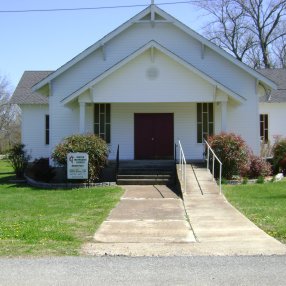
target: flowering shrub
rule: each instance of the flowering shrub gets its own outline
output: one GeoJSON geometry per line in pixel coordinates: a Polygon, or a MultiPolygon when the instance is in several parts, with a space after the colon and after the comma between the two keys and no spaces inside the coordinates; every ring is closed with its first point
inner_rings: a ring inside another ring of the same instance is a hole
{"type": "Polygon", "coordinates": [[[89,171],[89,180],[94,181],[99,178],[100,172],[105,165],[107,161],[108,151],[108,147],[105,141],[93,134],[85,134],[83,135],[73,135],[66,138],[61,143],[56,146],[52,155],[52,159],[60,165],[65,167],[67,164],[67,154],[75,152],[83,152],[89,154],[89,165],[88,163],[89,171]]]}
{"type": "Polygon", "coordinates": [[[208,142],[213,150],[221,161],[223,165],[222,170],[222,176],[227,179],[231,179],[235,175],[240,175],[243,168],[248,165],[249,157],[250,152],[244,140],[239,136],[232,133],[220,133],[222,134],[215,135],[208,138],[208,142]]]}
{"type": "Polygon", "coordinates": [[[272,167],[270,163],[266,161],[261,157],[253,155],[250,155],[249,159],[249,163],[242,168],[241,173],[242,176],[245,177],[252,179],[268,176],[272,174],[272,167]]]}
{"type": "Polygon", "coordinates": [[[273,165],[275,172],[277,172],[282,171],[285,175],[286,171],[286,138],[282,138],[275,143],[273,147],[273,165]]]}

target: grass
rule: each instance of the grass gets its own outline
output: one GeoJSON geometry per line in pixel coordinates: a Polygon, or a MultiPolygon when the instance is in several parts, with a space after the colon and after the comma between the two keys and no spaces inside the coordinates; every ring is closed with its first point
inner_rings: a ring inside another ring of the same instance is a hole
{"type": "Polygon", "coordinates": [[[117,187],[106,187],[87,189],[63,190],[48,190],[38,189],[24,185],[17,185],[9,183],[9,179],[15,177],[8,162],[4,160],[0,160],[0,255],[5,256],[25,256],[29,255],[34,256],[57,255],[79,255],[81,244],[91,240],[95,231],[119,200],[122,193],[122,189],[117,187]]]}
{"type": "Polygon", "coordinates": [[[233,186],[227,185],[223,186],[224,193],[228,200],[232,204],[263,230],[270,235],[284,243],[286,243],[286,180],[280,182],[260,184],[238,185],[233,186]]]}

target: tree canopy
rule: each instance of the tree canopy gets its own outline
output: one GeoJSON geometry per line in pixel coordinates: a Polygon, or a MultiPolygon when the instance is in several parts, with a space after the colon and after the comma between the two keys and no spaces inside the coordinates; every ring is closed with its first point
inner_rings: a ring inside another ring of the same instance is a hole
{"type": "Polygon", "coordinates": [[[210,18],[210,22],[206,25],[204,29],[206,37],[216,44],[232,54],[239,60],[255,68],[286,67],[286,0],[202,0],[192,2],[207,12],[210,18]]]}
{"type": "Polygon", "coordinates": [[[19,108],[15,105],[9,102],[12,93],[11,88],[9,82],[5,77],[0,75],[0,153],[10,148],[10,146],[20,141],[20,112],[19,108]]]}

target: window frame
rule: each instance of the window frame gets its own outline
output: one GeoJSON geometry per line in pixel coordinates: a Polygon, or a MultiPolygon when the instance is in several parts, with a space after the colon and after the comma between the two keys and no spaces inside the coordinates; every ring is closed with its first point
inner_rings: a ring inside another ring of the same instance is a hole
{"type": "Polygon", "coordinates": [[[45,114],[45,145],[49,145],[50,143],[50,119],[49,114],[45,114]]]}
{"type": "Polygon", "coordinates": [[[200,103],[197,103],[197,141],[198,145],[203,143],[203,139],[205,139],[209,136],[214,134],[214,104],[211,102],[204,102],[200,103]]]}
{"type": "Polygon", "coordinates": [[[106,141],[107,145],[111,143],[111,104],[109,103],[94,103],[94,134],[95,134],[101,138],[106,141]]]}
{"type": "Polygon", "coordinates": [[[267,144],[269,140],[269,115],[266,113],[259,115],[260,129],[260,140],[265,144],[267,144]]]}

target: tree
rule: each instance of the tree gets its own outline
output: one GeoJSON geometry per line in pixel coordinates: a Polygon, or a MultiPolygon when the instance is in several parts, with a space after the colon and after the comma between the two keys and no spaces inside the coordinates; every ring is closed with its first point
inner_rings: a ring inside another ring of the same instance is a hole
{"type": "Polygon", "coordinates": [[[237,59],[246,63],[255,68],[263,67],[268,68],[275,66],[280,66],[285,64],[285,48],[286,26],[286,0],[203,0],[201,1],[194,1],[195,4],[207,11],[211,18],[211,22],[205,27],[206,36],[216,44],[234,55],[237,59]]]}
{"type": "Polygon", "coordinates": [[[11,89],[8,80],[4,77],[0,75],[0,152],[7,150],[12,145],[20,141],[20,113],[19,108],[15,105],[9,102],[11,95],[11,89]]]}

